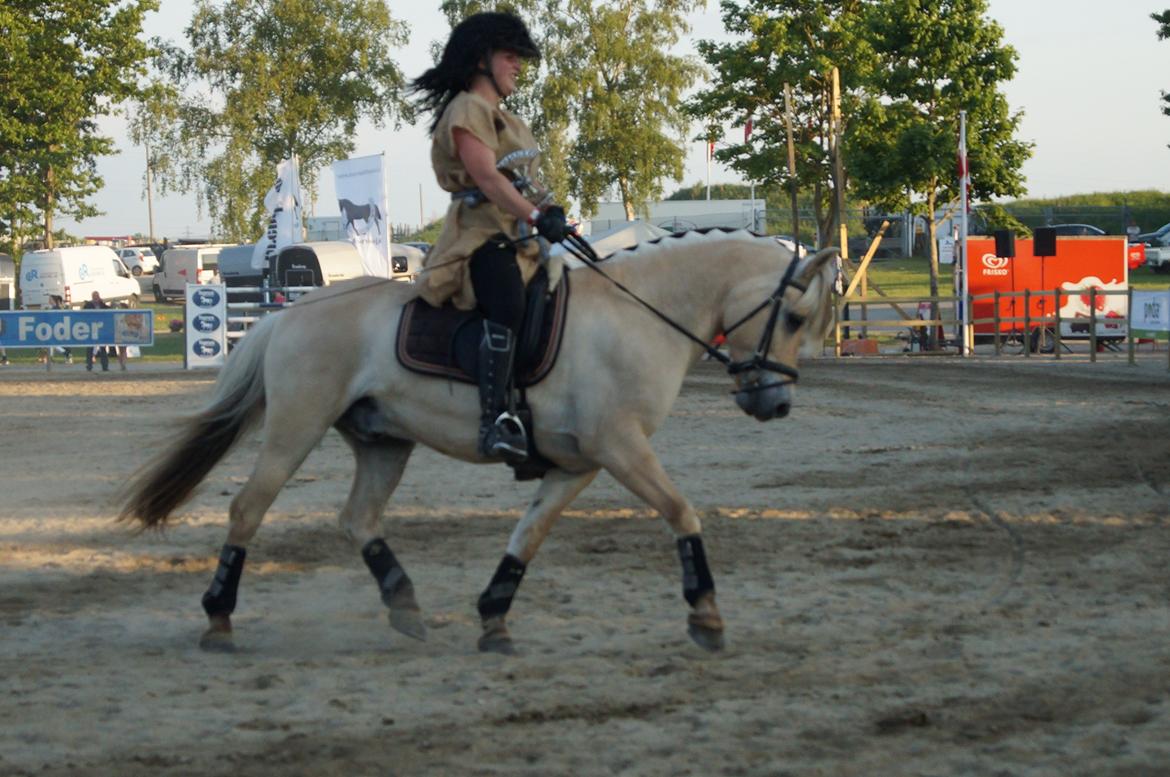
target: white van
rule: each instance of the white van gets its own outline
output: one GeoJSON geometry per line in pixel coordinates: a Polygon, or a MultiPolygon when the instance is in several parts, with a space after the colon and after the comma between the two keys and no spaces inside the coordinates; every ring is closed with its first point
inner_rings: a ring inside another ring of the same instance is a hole
{"type": "Polygon", "coordinates": [[[104,246],[77,246],[43,250],[25,253],[21,262],[20,281],[23,306],[28,309],[47,309],[52,307],[52,297],[60,297],[66,307],[79,308],[92,297],[92,291],[98,291],[104,300],[109,303],[126,302],[132,307],[137,307],[141,288],[124,264],[111,248],[104,246]]]}
{"type": "Polygon", "coordinates": [[[220,279],[218,264],[219,253],[226,245],[186,246],[171,248],[164,252],[159,266],[155,272],[153,280],[153,289],[156,301],[163,302],[172,298],[184,298],[186,293],[186,285],[190,283],[201,284],[218,283],[220,279]]]}

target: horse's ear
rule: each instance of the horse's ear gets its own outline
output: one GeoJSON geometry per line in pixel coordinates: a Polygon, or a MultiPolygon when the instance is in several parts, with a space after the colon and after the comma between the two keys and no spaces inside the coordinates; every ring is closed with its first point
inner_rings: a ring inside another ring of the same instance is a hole
{"type": "Polygon", "coordinates": [[[805,265],[800,271],[797,278],[800,283],[805,286],[809,285],[814,278],[818,275],[828,262],[832,261],[838,254],[840,250],[836,247],[829,247],[820,250],[806,261],[805,265]]]}

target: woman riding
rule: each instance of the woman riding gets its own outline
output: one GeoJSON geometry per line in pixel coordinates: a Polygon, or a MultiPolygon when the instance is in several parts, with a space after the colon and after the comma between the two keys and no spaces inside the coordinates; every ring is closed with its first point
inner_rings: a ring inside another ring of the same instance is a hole
{"type": "Polygon", "coordinates": [[[450,301],[459,309],[477,309],[484,315],[484,331],[479,352],[479,382],[481,409],[479,448],[482,455],[518,463],[527,457],[527,442],[523,427],[509,410],[513,356],[524,313],[525,286],[540,266],[540,247],[532,235],[533,226],[548,241],[561,242],[567,231],[564,208],[553,205],[541,209],[524,194],[539,190],[533,182],[539,155],[532,132],[521,119],[501,107],[501,102],[514,92],[524,60],[537,60],[541,55],[522,21],[511,13],[474,13],[453,29],[439,63],[410,84],[420,108],[433,112],[431,159],[440,187],[453,194],[442,231],[424,264],[420,296],[435,307],[450,301]]]}

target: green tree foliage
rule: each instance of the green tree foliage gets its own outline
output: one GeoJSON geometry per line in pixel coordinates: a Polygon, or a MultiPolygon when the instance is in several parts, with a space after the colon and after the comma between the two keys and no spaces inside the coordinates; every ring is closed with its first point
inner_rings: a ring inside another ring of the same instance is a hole
{"type": "Polygon", "coordinates": [[[748,140],[717,150],[715,156],[750,179],[786,192],[789,185],[786,142],[784,84],[792,85],[798,189],[811,192],[821,236],[832,234],[836,218],[830,145],[831,68],[839,68],[842,94],[842,132],[851,132],[853,110],[875,66],[864,12],[868,3],[861,0],[724,0],[722,17],[726,30],[740,38],[730,43],[699,42],[699,51],[715,73],[710,87],[694,97],[687,106],[692,115],[715,127],[729,123],[741,125],[751,116],[754,130],[748,140]]]}
{"type": "Polygon", "coordinates": [[[1024,189],[1020,168],[1031,152],[1031,145],[1014,139],[1022,114],[1012,114],[998,85],[1015,75],[1016,51],[1002,43],[1003,30],[987,17],[987,0],[890,0],[871,6],[868,25],[880,66],[869,83],[869,96],[860,104],[854,132],[847,140],[846,152],[859,196],[892,209],[909,208],[927,216],[931,261],[931,294],[938,294],[938,262],[935,232],[937,210],[960,197],[956,165],[960,110],[968,111],[968,153],[973,199],[1020,195],[1024,189]]]}
{"type": "Polygon", "coordinates": [[[48,246],[54,245],[54,216],[60,214],[81,218],[98,213],[87,199],[104,184],[96,172],[96,157],[114,153],[113,140],[100,134],[96,118],[110,114],[117,104],[137,93],[136,85],[150,52],[139,38],[144,14],[158,6],[154,0],[7,0],[0,4],[0,29],[4,42],[0,49],[0,72],[4,79],[0,95],[0,211],[8,228],[9,242],[19,243],[20,232],[31,233],[31,224],[40,221],[42,238],[48,246]]]}
{"type": "MultiPolygon", "coordinates": [[[[179,121],[174,145],[180,155],[168,165],[164,160],[157,169],[163,184],[196,191],[208,211],[215,233],[230,240],[253,240],[261,233],[264,197],[280,160],[297,156],[304,188],[313,191],[321,166],[352,153],[355,128],[363,117],[378,125],[410,115],[402,96],[403,76],[391,56],[392,48],[406,43],[407,26],[391,18],[384,0],[225,0],[221,3],[199,0],[186,33],[189,50],[165,44],[159,66],[176,84],[180,102],[172,108],[179,121]]],[[[159,129],[147,127],[141,137],[149,137],[159,129]]]]}
{"type": "Polygon", "coordinates": [[[450,0],[442,5],[452,24],[475,11],[495,9],[516,11],[527,21],[544,54],[539,71],[528,75],[531,90],[508,100],[512,109],[529,120],[542,146],[545,183],[559,196],[576,197],[584,216],[595,212],[600,199],[615,193],[622,200],[629,218],[646,210],[648,203],[661,196],[663,179],[681,179],[689,119],[682,110],[682,96],[702,72],[697,62],[667,53],[689,29],[684,18],[702,0],[558,0],[491,3],[450,0]]]}
{"type": "MultiPolygon", "coordinates": [[[[1155,13],[1151,14],[1151,18],[1159,24],[1157,35],[1159,40],[1165,40],[1170,37],[1170,8],[1160,13],[1155,13]]],[[[1170,115],[1170,93],[1163,91],[1162,96],[1163,105],[1162,112],[1166,115],[1170,115]]]]}

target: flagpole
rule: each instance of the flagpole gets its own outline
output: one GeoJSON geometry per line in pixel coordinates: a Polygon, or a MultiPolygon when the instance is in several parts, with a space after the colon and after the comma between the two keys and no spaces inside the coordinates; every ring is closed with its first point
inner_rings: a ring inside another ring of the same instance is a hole
{"type": "Polygon", "coordinates": [[[961,353],[968,356],[972,354],[972,338],[970,330],[969,289],[968,244],[968,208],[969,186],[969,167],[967,157],[966,135],[967,131],[967,111],[960,111],[960,147],[959,151],[961,163],[960,177],[961,199],[960,227],[961,235],[961,298],[960,302],[962,314],[961,318],[963,329],[960,340],[962,344],[961,353]]]}

